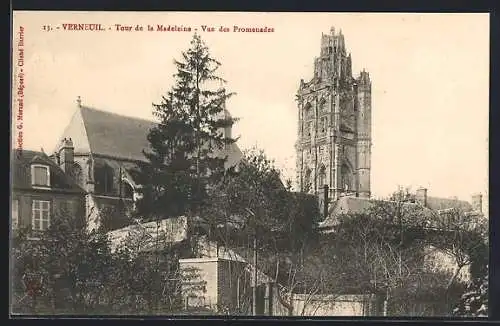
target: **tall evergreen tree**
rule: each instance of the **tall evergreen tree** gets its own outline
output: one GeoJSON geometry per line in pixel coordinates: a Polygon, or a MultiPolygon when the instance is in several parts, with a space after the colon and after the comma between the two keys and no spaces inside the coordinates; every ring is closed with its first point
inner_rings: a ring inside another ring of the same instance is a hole
{"type": "Polygon", "coordinates": [[[221,86],[227,82],[216,74],[221,63],[210,56],[209,50],[198,34],[194,34],[189,50],[182,53],[182,61],[173,60],[178,72],[174,73],[175,83],[169,92],[164,96],[159,104],[153,104],[153,113],[161,122],[150,130],[148,137],[151,149],[143,152],[148,162],[139,165],[139,169],[134,173],[138,183],[142,185],[142,197],[137,204],[137,213],[144,219],[151,220],[188,214],[200,215],[201,207],[207,199],[207,188],[223,175],[226,157],[221,155],[226,147],[237,140],[223,134],[223,129],[232,126],[235,120],[225,114],[225,103],[234,93],[228,92],[221,86]]]}

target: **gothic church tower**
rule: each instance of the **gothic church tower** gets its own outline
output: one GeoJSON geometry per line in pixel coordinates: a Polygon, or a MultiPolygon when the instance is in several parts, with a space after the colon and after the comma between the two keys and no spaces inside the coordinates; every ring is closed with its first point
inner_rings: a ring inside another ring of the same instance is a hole
{"type": "Polygon", "coordinates": [[[330,34],[322,35],[320,56],[314,60],[314,77],[308,82],[301,81],[297,95],[298,107],[298,140],[296,144],[297,160],[296,165],[297,181],[300,191],[319,195],[321,199],[335,200],[344,195],[370,198],[371,116],[371,82],[368,72],[363,70],[356,79],[352,76],[351,61],[351,54],[346,52],[344,37],[341,31],[337,35],[332,27],[330,34]]]}

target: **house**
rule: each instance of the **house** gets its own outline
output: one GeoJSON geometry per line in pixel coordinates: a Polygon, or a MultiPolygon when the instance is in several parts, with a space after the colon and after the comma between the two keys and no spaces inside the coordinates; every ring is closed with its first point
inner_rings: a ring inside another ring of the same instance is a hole
{"type": "MultiPolygon", "coordinates": [[[[423,207],[429,214],[436,213],[446,219],[446,213],[453,209],[458,209],[470,216],[482,216],[482,194],[473,194],[471,198],[471,202],[469,202],[455,198],[447,198],[428,196],[428,190],[424,188],[418,188],[415,194],[404,200],[404,204],[408,206],[423,207]]],[[[325,204],[327,212],[326,216],[323,221],[319,223],[319,227],[323,229],[327,232],[331,231],[338,223],[338,217],[344,214],[353,213],[361,213],[366,211],[378,202],[382,201],[389,202],[389,200],[376,200],[368,198],[349,196],[342,196],[330,205],[325,204]]]]}
{"type": "MultiPolygon", "coordinates": [[[[49,228],[51,222],[56,214],[63,214],[74,217],[83,217],[85,213],[85,192],[65,171],[65,166],[60,167],[43,152],[27,150],[13,150],[11,161],[12,176],[11,213],[11,229],[31,228],[33,236],[49,228]]],[[[72,153],[62,152],[62,155],[66,161],[72,153]]]]}
{"type": "MultiPolygon", "coordinates": [[[[133,223],[128,217],[128,213],[132,210],[138,195],[137,190],[139,186],[132,177],[130,171],[137,167],[137,163],[147,161],[142,151],[150,149],[147,136],[150,129],[155,126],[157,122],[117,114],[85,106],[78,99],[78,105],[74,114],[62,134],[59,142],[51,157],[54,162],[62,168],[69,170],[76,183],[86,191],[86,207],[89,217],[89,226],[94,227],[104,222],[101,217],[106,210],[112,211],[120,207],[124,209],[124,214],[117,214],[109,224],[109,229],[117,229],[133,223]],[[64,156],[64,152],[72,152],[72,156],[64,156]]],[[[236,144],[231,144],[226,149],[218,151],[215,155],[227,157],[226,167],[234,166],[242,158],[242,153],[236,144]]],[[[231,127],[224,130],[226,136],[231,137],[231,127]]],[[[225,110],[226,117],[229,112],[225,110]]]]}

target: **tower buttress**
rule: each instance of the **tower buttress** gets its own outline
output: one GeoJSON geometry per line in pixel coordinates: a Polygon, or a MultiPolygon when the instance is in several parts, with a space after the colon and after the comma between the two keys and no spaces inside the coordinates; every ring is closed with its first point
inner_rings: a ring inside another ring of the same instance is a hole
{"type": "Polygon", "coordinates": [[[371,131],[371,81],[368,73],[364,69],[356,80],[356,88],[357,120],[357,158],[358,164],[357,168],[358,182],[358,192],[360,197],[370,197],[371,181],[370,183],[371,163],[371,142],[372,138],[371,131]]]}

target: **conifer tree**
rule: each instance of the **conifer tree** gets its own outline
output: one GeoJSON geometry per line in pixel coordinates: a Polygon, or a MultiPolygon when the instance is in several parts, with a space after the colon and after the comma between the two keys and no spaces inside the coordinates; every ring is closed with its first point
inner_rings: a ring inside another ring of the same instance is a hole
{"type": "Polygon", "coordinates": [[[134,173],[138,183],[142,185],[142,197],[137,204],[137,213],[144,219],[151,220],[188,214],[200,214],[201,207],[207,198],[207,187],[223,175],[226,157],[220,154],[229,145],[237,140],[225,136],[223,129],[231,126],[236,120],[225,115],[225,102],[234,94],[219,86],[227,82],[216,74],[221,63],[210,56],[209,50],[198,34],[194,34],[189,50],[182,53],[182,60],[173,60],[178,72],[174,73],[175,83],[169,92],[164,96],[159,104],[153,104],[153,113],[160,121],[158,125],[151,129],[148,138],[150,149],[144,152],[148,162],[139,165],[139,169],[134,173]]]}

